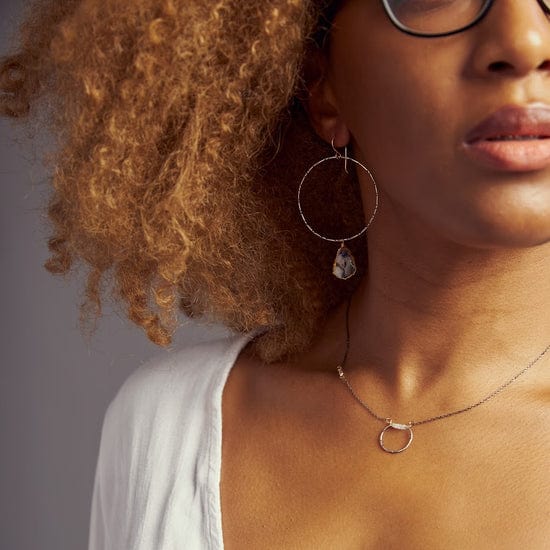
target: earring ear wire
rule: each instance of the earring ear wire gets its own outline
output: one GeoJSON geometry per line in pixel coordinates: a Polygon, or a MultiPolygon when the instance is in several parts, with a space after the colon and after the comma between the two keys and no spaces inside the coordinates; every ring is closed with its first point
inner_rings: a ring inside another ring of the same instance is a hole
{"type": "Polygon", "coordinates": [[[348,167],[348,149],[347,144],[344,148],[344,153],[343,157],[342,155],[336,148],[334,144],[334,138],[335,140],[334,136],[331,141],[331,145],[337,159],[338,158],[344,158],[344,169],[347,174],[349,174],[348,167]]]}
{"type": "Polygon", "coordinates": [[[347,174],[349,174],[348,167],[348,150],[347,146],[345,146],[344,151],[344,169],[347,174]]]}

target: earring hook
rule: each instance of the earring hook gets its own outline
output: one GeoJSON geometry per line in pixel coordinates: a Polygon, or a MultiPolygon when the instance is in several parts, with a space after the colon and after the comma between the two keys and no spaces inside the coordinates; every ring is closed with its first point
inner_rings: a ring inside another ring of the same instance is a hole
{"type": "Polygon", "coordinates": [[[342,156],[341,153],[337,150],[334,144],[334,136],[331,141],[331,145],[336,157],[339,158],[343,157],[342,156]]]}
{"type": "Polygon", "coordinates": [[[349,174],[348,167],[348,155],[347,146],[344,147],[344,155],[341,154],[336,148],[334,144],[334,136],[331,141],[331,145],[335,154],[336,158],[339,159],[344,158],[344,169],[347,174],[349,174]]]}

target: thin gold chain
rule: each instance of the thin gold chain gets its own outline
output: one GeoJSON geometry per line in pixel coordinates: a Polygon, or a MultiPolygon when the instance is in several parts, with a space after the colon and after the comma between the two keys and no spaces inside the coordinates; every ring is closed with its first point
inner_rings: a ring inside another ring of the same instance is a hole
{"type": "MultiPolygon", "coordinates": [[[[500,393],[530,369],[543,358],[550,349],[550,343],[543,351],[526,366],[505,382],[496,389],[477,402],[463,408],[418,421],[410,421],[409,426],[421,425],[443,419],[469,411],[485,403],[500,393]]],[[[345,365],[349,351],[350,346],[349,313],[351,302],[351,298],[347,302],[346,317],[346,347],[344,356],[341,365],[338,365],[337,370],[339,377],[345,384],[355,399],[375,418],[380,421],[385,422],[389,422],[389,417],[383,417],[374,412],[357,394],[346,377],[343,369],[345,365]]]]}

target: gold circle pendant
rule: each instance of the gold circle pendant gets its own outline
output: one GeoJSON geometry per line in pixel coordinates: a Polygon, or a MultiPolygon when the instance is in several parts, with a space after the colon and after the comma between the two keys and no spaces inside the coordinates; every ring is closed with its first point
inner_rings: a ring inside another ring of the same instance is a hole
{"type": "Polygon", "coordinates": [[[413,438],[412,423],[407,424],[403,424],[395,423],[388,419],[387,422],[389,423],[384,428],[380,434],[379,438],[379,442],[382,449],[386,452],[393,454],[400,453],[406,450],[412,444],[413,438]],[[408,441],[402,448],[396,449],[391,449],[387,448],[384,444],[384,434],[390,429],[404,431],[408,431],[409,437],[408,441]]]}

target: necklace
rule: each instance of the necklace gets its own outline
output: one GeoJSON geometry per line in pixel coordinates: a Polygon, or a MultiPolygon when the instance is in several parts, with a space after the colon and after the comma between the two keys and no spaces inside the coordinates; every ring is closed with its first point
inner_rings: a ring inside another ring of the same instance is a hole
{"type": "Polygon", "coordinates": [[[400,453],[409,448],[412,443],[414,435],[412,427],[440,420],[469,411],[485,403],[500,393],[537,363],[550,349],[550,344],[534,359],[525,367],[493,391],[477,402],[463,408],[418,421],[410,421],[407,423],[400,423],[394,422],[391,418],[383,417],[375,413],[357,394],[346,377],[343,370],[349,352],[350,344],[349,319],[349,313],[351,302],[351,297],[348,301],[346,312],[346,347],[344,356],[341,364],[337,366],[337,372],[340,379],[347,387],[352,395],[368,413],[376,419],[386,424],[379,436],[379,443],[381,447],[385,452],[393,454],[400,453]],[[388,430],[396,430],[408,432],[408,441],[403,447],[395,449],[391,449],[385,446],[384,437],[388,430]]]}

